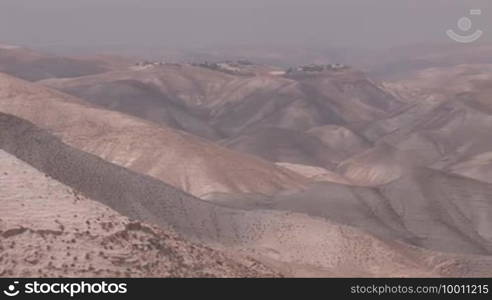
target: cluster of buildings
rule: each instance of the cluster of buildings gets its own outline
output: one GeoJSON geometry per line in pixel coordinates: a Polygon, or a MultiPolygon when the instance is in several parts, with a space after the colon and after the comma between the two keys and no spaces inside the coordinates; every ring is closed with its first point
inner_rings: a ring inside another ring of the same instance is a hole
{"type": "MultiPolygon", "coordinates": [[[[234,61],[228,60],[220,62],[210,62],[206,61],[197,63],[195,62],[191,62],[182,64],[176,63],[168,63],[161,61],[153,61],[143,60],[145,61],[140,61],[135,64],[135,68],[141,69],[145,69],[158,66],[171,65],[180,67],[184,65],[190,65],[209,69],[235,75],[253,75],[259,72],[259,71],[255,69],[255,64],[247,60],[238,60],[234,61]]],[[[350,68],[346,65],[342,64],[309,64],[307,65],[303,65],[296,67],[290,68],[286,71],[282,70],[268,70],[264,72],[274,76],[295,75],[310,74],[328,71],[336,71],[350,68]]]]}
{"type": "Polygon", "coordinates": [[[228,60],[229,61],[219,62],[207,62],[207,61],[200,63],[194,63],[191,65],[210,69],[212,70],[219,71],[232,74],[240,74],[247,73],[247,67],[254,65],[252,62],[245,60],[230,61],[228,60]]]}
{"type": "Polygon", "coordinates": [[[299,66],[297,67],[288,69],[286,74],[297,73],[316,72],[331,71],[335,71],[339,70],[348,69],[349,67],[343,64],[329,64],[325,65],[319,64],[311,64],[307,65],[299,66]]]}
{"type": "Polygon", "coordinates": [[[146,60],[142,61],[136,62],[134,68],[139,70],[151,68],[161,66],[172,66],[181,67],[182,65],[178,63],[172,63],[160,61],[151,61],[146,60]]]}
{"type": "Polygon", "coordinates": [[[142,61],[135,63],[135,66],[139,67],[156,66],[161,66],[166,64],[163,62],[158,62],[143,60],[145,61],[142,61]]]}

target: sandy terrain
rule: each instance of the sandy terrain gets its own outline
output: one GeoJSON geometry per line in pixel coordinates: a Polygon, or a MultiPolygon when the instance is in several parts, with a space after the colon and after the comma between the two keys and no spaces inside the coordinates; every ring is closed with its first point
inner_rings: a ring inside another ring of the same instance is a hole
{"type": "Polygon", "coordinates": [[[398,99],[387,93],[361,72],[349,70],[298,77],[264,75],[250,76],[239,76],[183,64],[179,65],[165,65],[138,71],[120,71],[69,79],[51,79],[43,81],[43,84],[113,110],[117,110],[180,129],[209,138],[236,138],[255,130],[274,127],[299,131],[305,131],[315,127],[331,124],[344,125],[371,121],[399,107],[401,103],[398,99]],[[127,98],[129,93],[137,94],[142,106],[135,108],[135,101],[127,98]],[[203,122],[203,126],[193,126],[199,121],[203,122]]]}
{"type": "Polygon", "coordinates": [[[276,274],[253,260],[244,258],[235,260],[210,248],[185,241],[171,230],[164,230],[136,221],[132,221],[109,208],[84,196],[38,171],[27,164],[0,150],[0,205],[2,209],[2,215],[0,219],[0,277],[56,277],[60,276],[69,277],[120,277],[255,277],[272,276],[276,274]]]}
{"type": "Polygon", "coordinates": [[[0,275],[28,276],[46,269],[55,275],[126,276],[130,270],[137,269],[132,276],[268,276],[272,275],[305,276],[492,276],[492,223],[491,144],[490,65],[464,65],[423,70],[412,78],[380,85],[354,69],[316,74],[238,76],[184,64],[166,64],[153,67],[122,70],[74,78],[51,79],[35,84],[0,74],[0,150],[0,205],[9,211],[0,221],[0,275]],[[46,241],[58,250],[47,249],[46,241]],[[49,86],[82,98],[53,90],[49,86]]]}
{"type": "Polygon", "coordinates": [[[127,168],[152,176],[199,197],[212,192],[252,192],[270,194],[283,188],[301,187],[306,179],[294,173],[252,156],[240,154],[180,131],[157,126],[146,121],[116,112],[108,111],[85,103],[79,99],[4,75],[0,75],[0,112],[10,113],[30,121],[62,138],[65,143],[127,168]]]}
{"type": "Polygon", "coordinates": [[[164,228],[172,227],[185,236],[198,241],[206,242],[230,251],[247,253],[288,276],[307,276],[311,275],[334,276],[481,276],[490,273],[490,257],[471,255],[452,255],[429,251],[375,236],[362,230],[339,224],[322,217],[290,212],[259,209],[250,210],[232,209],[195,198],[157,180],[107,162],[97,157],[63,145],[59,140],[19,119],[3,115],[0,119],[2,129],[0,139],[3,148],[16,155],[91,198],[107,205],[121,213],[135,219],[159,225],[164,228]]]}

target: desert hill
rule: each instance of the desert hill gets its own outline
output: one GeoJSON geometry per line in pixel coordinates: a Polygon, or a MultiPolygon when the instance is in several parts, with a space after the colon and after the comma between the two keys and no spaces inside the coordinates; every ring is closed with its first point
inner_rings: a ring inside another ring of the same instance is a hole
{"type": "Polygon", "coordinates": [[[261,208],[304,213],[314,217],[319,217],[339,223],[355,227],[385,239],[404,241],[409,244],[442,252],[490,255],[492,251],[491,223],[492,206],[488,200],[492,194],[492,185],[455,175],[449,175],[440,171],[423,168],[416,168],[388,183],[373,187],[363,187],[331,178],[307,187],[300,191],[284,191],[271,197],[257,198],[237,198],[222,196],[218,198],[217,202],[227,206],[246,209],[261,208]]]}
{"type": "Polygon", "coordinates": [[[0,71],[11,75],[31,81],[36,81],[49,78],[59,78],[76,77],[101,73],[106,72],[116,67],[115,60],[108,57],[76,58],[60,56],[38,52],[33,50],[21,47],[6,45],[0,45],[0,71]]]}
{"type": "Polygon", "coordinates": [[[134,219],[157,224],[164,228],[172,227],[183,235],[196,240],[211,243],[228,251],[244,252],[287,275],[304,276],[320,275],[325,276],[479,276],[489,274],[491,261],[486,257],[443,254],[409,246],[403,243],[378,238],[363,231],[335,223],[326,219],[297,213],[266,210],[238,210],[212,204],[193,197],[155,179],[109,163],[95,156],[62,144],[59,139],[30,123],[9,115],[2,115],[0,124],[2,128],[0,140],[2,148],[82,193],[134,219]],[[388,260],[388,255],[395,259],[388,260]]]}
{"type": "Polygon", "coordinates": [[[285,162],[315,166],[322,166],[326,168],[334,168],[337,162],[342,160],[343,157],[341,153],[333,150],[324,144],[317,138],[302,132],[275,127],[273,128],[263,128],[255,130],[250,133],[245,133],[236,138],[221,141],[221,144],[227,147],[238,151],[255,155],[274,162],[285,162]]]}
{"type": "MultiPolygon", "coordinates": [[[[341,65],[308,65],[286,70],[243,62],[190,64],[141,62],[130,66],[102,57],[94,65],[105,66],[103,71],[72,76],[50,72],[38,75],[35,61],[40,54],[21,48],[3,47],[23,59],[23,66],[44,81],[32,83],[0,73],[0,150],[0,162],[10,169],[20,168],[12,177],[0,177],[15,182],[14,188],[5,191],[7,207],[16,193],[28,200],[47,193],[44,186],[61,186],[48,190],[59,198],[100,207],[95,217],[121,220],[119,230],[131,232],[136,228],[139,246],[149,247],[145,239],[176,241],[192,263],[182,269],[171,261],[160,262],[165,270],[147,269],[136,275],[187,276],[187,267],[197,267],[187,245],[196,245],[210,260],[203,266],[203,276],[268,276],[273,275],[302,276],[491,276],[492,228],[491,140],[492,114],[490,101],[491,66],[480,62],[485,56],[480,51],[475,64],[449,65],[453,57],[469,57],[471,53],[449,50],[442,56],[426,56],[432,68],[411,62],[401,70],[382,70],[406,75],[383,83],[374,81],[361,71],[341,65]],[[253,267],[252,273],[244,273],[243,265],[255,260],[262,262],[253,267]],[[224,267],[212,268],[213,260],[226,260],[224,267]],[[29,182],[24,173],[37,185],[17,185],[17,181],[29,182]]],[[[37,247],[34,231],[15,218],[15,238],[21,250],[28,247],[23,235],[31,234],[37,247]]],[[[18,272],[34,272],[32,267],[8,265],[18,272]]],[[[66,209],[86,211],[89,219],[93,209],[76,205],[66,209]]],[[[128,245],[117,236],[114,241],[126,249],[128,245]]],[[[403,52],[394,63],[409,58],[403,52]]],[[[0,61],[0,70],[11,60],[0,61]]],[[[61,200],[55,207],[66,208],[61,200]]]]}
{"type": "Polygon", "coordinates": [[[200,197],[211,192],[229,192],[244,193],[251,192],[269,194],[284,188],[301,187],[305,181],[303,177],[255,157],[241,154],[216,145],[183,132],[156,126],[151,123],[119,113],[104,110],[67,95],[56,92],[35,84],[31,84],[5,75],[0,75],[0,112],[8,113],[30,121],[42,128],[49,130],[68,144],[78,149],[92,153],[104,159],[144,174],[152,176],[200,197]]]}
{"type": "Polygon", "coordinates": [[[489,65],[460,65],[455,67],[445,68],[434,68],[422,71],[418,77],[391,83],[392,88],[408,99],[408,105],[402,111],[372,123],[361,133],[371,141],[383,140],[402,151],[413,152],[414,158],[422,164],[431,165],[435,168],[444,170],[473,156],[488,152],[492,149],[492,145],[488,128],[492,127],[492,114],[489,108],[490,91],[487,87],[491,79],[489,65]]]}
{"type": "MultiPolygon", "coordinates": [[[[102,74],[70,79],[54,79],[43,81],[46,85],[98,104],[111,107],[126,107],[121,102],[118,94],[112,94],[110,88],[117,88],[121,90],[134,88],[138,81],[140,90],[145,88],[157,98],[160,92],[162,107],[166,107],[166,103],[171,102],[190,111],[201,115],[217,130],[229,137],[236,136],[243,130],[267,126],[299,130],[306,130],[313,127],[337,123],[349,124],[368,121],[392,111],[400,106],[400,101],[384,91],[362,73],[351,69],[327,72],[304,73],[286,76],[263,75],[251,76],[240,76],[202,67],[180,64],[164,64],[136,70],[109,72],[102,74]]],[[[160,105],[154,100],[154,105],[157,110],[160,105]]]]}
{"type": "Polygon", "coordinates": [[[3,212],[0,222],[0,247],[2,254],[0,265],[0,277],[58,277],[201,277],[255,277],[276,276],[277,274],[253,260],[245,258],[235,260],[229,256],[204,246],[187,241],[172,231],[160,229],[128,218],[103,205],[84,196],[19,160],[15,157],[0,150],[0,203],[3,212]]]}
{"type": "Polygon", "coordinates": [[[42,81],[43,84],[112,110],[116,110],[164,125],[183,130],[214,141],[220,140],[223,145],[277,162],[285,159],[281,153],[290,152],[289,146],[295,148],[285,162],[314,164],[325,167],[348,157],[347,153],[357,153],[369,143],[348,128],[358,129],[369,123],[398,111],[405,103],[386,91],[361,72],[349,69],[315,72],[294,72],[285,76],[262,74],[247,76],[225,73],[211,68],[182,64],[160,64],[101,74],[69,79],[51,79],[42,81]],[[326,147],[329,143],[321,141],[323,135],[334,135],[338,133],[322,126],[346,127],[343,135],[339,130],[337,140],[347,139],[343,148],[338,147],[334,154],[326,147]],[[312,162],[306,159],[306,153],[318,153],[312,162]],[[305,136],[304,132],[318,127],[317,132],[305,136]],[[269,153],[263,149],[278,149],[279,153],[269,153]],[[309,142],[302,150],[300,140],[309,142]]]}
{"type": "Polygon", "coordinates": [[[492,183],[492,152],[486,152],[465,159],[457,163],[446,168],[447,171],[454,174],[457,174],[471,178],[481,181],[492,183]]]}
{"type": "Polygon", "coordinates": [[[433,68],[448,68],[463,64],[488,64],[492,63],[490,56],[492,46],[488,43],[477,43],[469,44],[464,47],[451,41],[449,43],[435,44],[419,44],[402,46],[374,53],[365,60],[359,60],[359,65],[364,65],[371,75],[379,79],[392,80],[408,79],[413,77],[420,72],[426,69],[433,68]]]}

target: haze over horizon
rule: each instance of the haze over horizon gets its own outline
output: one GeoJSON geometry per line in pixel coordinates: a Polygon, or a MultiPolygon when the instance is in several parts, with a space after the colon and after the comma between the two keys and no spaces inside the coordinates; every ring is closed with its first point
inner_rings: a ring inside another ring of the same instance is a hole
{"type": "Polygon", "coordinates": [[[473,16],[473,30],[480,29],[486,33],[481,41],[487,42],[492,40],[487,31],[492,32],[492,27],[487,16],[492,7],[491,2],[483,0],[463,1],[436,0],[424,3],[404,0],[397,1],[385,0],[362,1],[358,0],[340,0],[324,1],[318,0],[298,1],[294,0],[240,1],[211,0],[207,1],[177,0],[158,1],[154,0],[96,0],[76,1],[48,0],[36,2],[26,0],[0,1],[0,42],[54,50],[64,47],[102,48],[113,45],[122,45],[132,47],[150,46],[176,48],[190,48],[214,46],[257,45],[285,45],[354,47],[361,48],[383,48],[416,43],[438,43],[450,41],[444,34],[445,30],[455,28],[458,19],[469,14],[469,9],[482,9],[482,16],[473,16]]]}

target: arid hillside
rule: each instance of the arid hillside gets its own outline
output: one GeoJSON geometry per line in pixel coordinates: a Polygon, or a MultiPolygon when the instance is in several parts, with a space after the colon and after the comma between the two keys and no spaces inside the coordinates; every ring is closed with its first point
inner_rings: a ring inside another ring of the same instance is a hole
{"type": "Polygon", "coordinates": [[[153,223],[165,228],[171,227],[188,238],[238,253],[246,253],[286,276],[483,276],[489,274],[491,261],[485,256],[438,253],[411,246],[406,243],[375,236],[364,231],[335,222],[324,216],[309,215],[287,211],[256,208],[245,210],[229,208],[195,198],[159,181],[105,161],[95,156],[65,145],[56,137],[26,121],[9,115],[3,115],[0,119],[0,147],[41,170],[46,174],[64,183],[80,193],[98,201],[133,219],[153,223]],[[388,260],[388,255],[394,259],[388,260]]]}
{"type": "MultiPolygon", "coordinates": [[[[219,141],[222,145],[276,162],[303,163],[326,167],[347,157],[346,149],[331,145],[332,152],[318,134],[311,135],[305,131],[326,126],[337,126],[350,132],[350,128],[359,128],[401,109],[406,104],[386,91],[361,72],[350,69],[335,70],[319,72],[292,72],[286,75],[258,74],[246,76],[224,72],[206,67],[183,64],[164,64],[138,68],[70,79],[53,79],[42,81],[43,84],[112,110],[124,112],[162,125],[180,129],[213,141],[219,141]],[[315,156],[307,159],[306,154],[315,156]]],[[[358,144],[367,144],[363,139],[353,135],[339,135],[337,139],[351,139],[343,143],[349,143],[355,138],[358,144]]],[[[358,152],[355,148],[350,150],[350,154],[358,152]]]]}
{"type": "Polygon", "coordinates": [[[192,63],[140,61],[130,64],[128,59],[106,56],[87,58],[62,58],[6,45],[0,51],[0,86],[0,206],[8,210],[0,219],[0,276],[64,276],[249,277],[280,276],[433,277],[492,276],[492,104],[492,69],[485,55],[488,47],[478,45],[476,57],[467,64],[451,63],[472,54],[464,49],[418,48],[414,59],[406,52],[393,55],[366,74],[355,67],[338,64],[313,64],[284,68],[246,60],[192,63]],[[370,77],[377,73],[389,80],[379,81],[370,77]]]}
{"type": "MultiPolygon", "coordinates": [[[[414,162],[443,170],[451,170],[455,166],[470,160],[477,156],[492,151],[492,143],[490,137],[490,128],[492,128],[492,111],[490,107],[490,83],[492,78],[490,65],[461,65],[447,68],[431,68],[423,71],[413,78],[388,83],[387,87],[408,100],[408,106],[400,112],[371,124],[362,134],[370,140],[383,140],[402,151],[410,152],[414,162]]],[[[487,178],[475,178],[487,182],[487,178]]],[[[469,170],[462,173],[464,175],[473,171],[469,170]]]]}
{"type": "Polygon", "coordinates": [[[21,78],[31,81],[36,81],[49,78],[60,78],[75,77],[96,74],[106,72],[116,67],[116,65],[122,66],[121,61],[116,63],[117,60],[112,58],[103,56],[90,58],[74,58],[42,53],[21,47],[0,44],[0,71],[21,78]]]}
{"type": "Polygon", "coordinates": [[[202,196],[212,192],[231,192],[246,193],[250,192],[268,194],[284,188],[301,187],[305,181],[303,177],[255,157],[234,152],[183,132],[164,127],[160,127],[146,121],[116,112],[109,111],[84,103],[82,100],[4,75],[0,75],[0,112],[12,114],[30,121],[60,137],[67,144],[84,151],[92,153],[106,160],[142,173],[152,176],[197,196],[202,196]]]}
{"type": "Polygon", "coordinates": [[[233,258],[210,248],[186,241],[171,230],[165,230],[130,219],[64,185],[0,149],[0,204],[2,208],[2,216],[0,220],[0,277],[200,277],[268,277],[279,275],[250,258],[233,258]]]}

